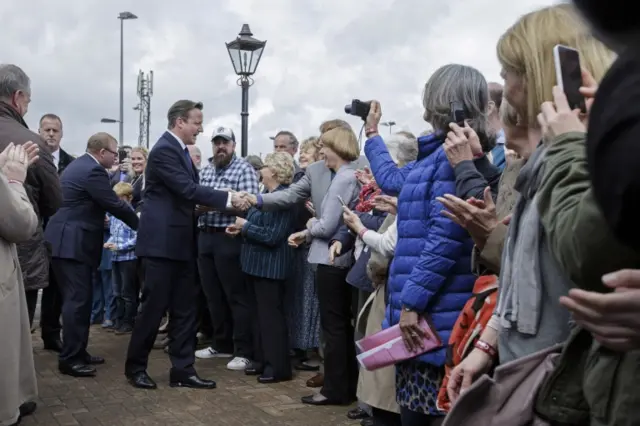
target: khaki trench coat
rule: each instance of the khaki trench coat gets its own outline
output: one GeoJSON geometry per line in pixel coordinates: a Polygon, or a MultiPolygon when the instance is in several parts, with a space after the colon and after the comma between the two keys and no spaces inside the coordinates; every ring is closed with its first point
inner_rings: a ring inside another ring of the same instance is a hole
{"type": "Polygon", "coordinates": [[[22,274],[16,250],[16,243],[28,240],[34,233],[38,225],[38,219],[23,186],[15,183],[9,183],[4,175],[0,173],[0,340],[3,344],[0,348],[0,426],[10,425],[17,422],[20,404],[34,400],[37,396],[37,386],[32,347],[29,321],[22,274]]]}
{"type": "MultiPolygon", "coordinates": [[[[381,330],[386,308],[385,297],[386,284],[390,259],[377,252],[373,251],[367,265],[367,274],[374,284],[376,289],[365,303],[358,317],[357,326],[358,332],[365,336],[371,335],[381,330]]],[[[374,408],[399,414],[400,410],[396,401],[395,366],[390,366],[373,371],[360,369],[357,390],[357,396],[359,400],[374,408]]],[[[384,233],[395,220],[395,216],[390,214],[379,228],[378,233],[384,233]]]]}

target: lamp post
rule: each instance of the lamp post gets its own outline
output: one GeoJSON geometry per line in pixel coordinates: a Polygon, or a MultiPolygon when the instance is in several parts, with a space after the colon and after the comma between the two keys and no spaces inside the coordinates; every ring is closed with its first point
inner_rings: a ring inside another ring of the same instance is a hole
{"type": "Polygon", "coordinates": [[[385,122],[382,122],[379,124],[388,127],[389,127],[389,131],[390,135],[392,133],[392,129],[396,124],[396,122],[394,121],[389,121],[385,122]]]}
{"type": "Polygon", "coordinates": [[[120,85],[119,114],[119,145],[122,146],[124,137],[123,118],[124,112],[123,114],[124,109],[123,105],[124,101],[123,90],[123,53],[124,47],[123,24],[125,20],[137,19],[138,17],[134,14],[130,12],[121,12],[117,18],[121,20],[120,31],[120,85]]]}
{"type": "Polygon", "coordinates": [[[248,24],[244,24],[239,34],[236,39],[226,44],[227,49],[235,72],[239,77],[237,83],[242,89],[241,116],[241,153],[242,157],[246,157],[248,150],[248,118],[249,114],[248,109],[249,102],[248,97],[248,92],[249,88],[254,82],[251,76],[255,73],[265,47],[267,41],[261,41],[254,38],[248,24]]]}

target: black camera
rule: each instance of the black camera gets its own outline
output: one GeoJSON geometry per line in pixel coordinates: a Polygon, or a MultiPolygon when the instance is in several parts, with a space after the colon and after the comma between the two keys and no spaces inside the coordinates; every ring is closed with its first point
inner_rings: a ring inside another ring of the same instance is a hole
{"type": "Polygon", "coordinates": [[[357,99],[353,99],[351,103],[346,105],[344,109],[345,113],[351,115],[359,117],[365,122],[370,110],[371,106],[371,102],[364,102],[357,99]]]}

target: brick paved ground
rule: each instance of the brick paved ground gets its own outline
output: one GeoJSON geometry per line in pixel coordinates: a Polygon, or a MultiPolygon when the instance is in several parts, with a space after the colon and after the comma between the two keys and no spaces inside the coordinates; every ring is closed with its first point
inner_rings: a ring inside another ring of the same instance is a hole
{"type": "Polygon", "coordinates": [[[299,403],[299,398],[314,391],[305,387],[305,382],[313,373],[302,373],[291,382],[272,385],[258,385],[255,379],[240,373],[226,370],[224,360],[198,360],[196,368],[202,377],[215,379],[219,387],[215,390],[210,391],[169,388],[168,383],[168,370],[170,365],[167,355],[157,349],[152,352],[148,373],[155,379],[159,386],[154,392],[135,389],[128,385],[123,375],[124,357],[129,336],[116,336],[93,326],[91,332],[89,350],[91,354],[103,356],[107,359],[107,364],[98,367],[98,375],[94,378],[72,378],[58,373],[56,355],[43,349],[37,332],[33,335],[36,368],[38,376],[40,397],[37,413],[24,419],[22,426],[37,425],[55,426],[78,425],[86,426],[209,425],[232,426],[276,425],[287,426],[358,425],[347,420],[345,414],[349,407],[310,407],[299,403]]]}

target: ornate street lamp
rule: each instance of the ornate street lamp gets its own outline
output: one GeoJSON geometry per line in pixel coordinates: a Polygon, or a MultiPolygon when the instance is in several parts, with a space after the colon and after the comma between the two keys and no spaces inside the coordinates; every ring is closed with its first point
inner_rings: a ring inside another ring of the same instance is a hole
{"type": "Polygon", "coordinates": [[[259,63],[267,41],[261,41],[254,38],[248,24],[244,24],[239,34],[236,39],[226,44],[227,49],[235,72],[239,77],[237,84],[242,87],[241,118],[242,127],[241,134],[241,156],[245,158],[248,153],[248,106],[249,102],[248,97],[248,93],[249,87],[255,82],[251,77],[255,72],[259,63]]]}

